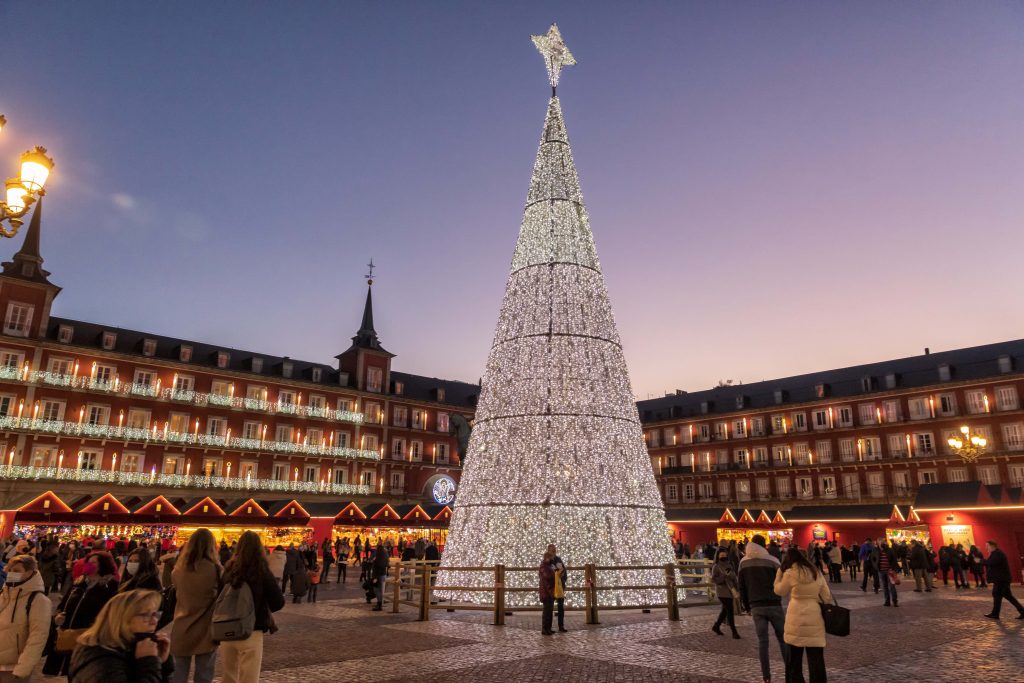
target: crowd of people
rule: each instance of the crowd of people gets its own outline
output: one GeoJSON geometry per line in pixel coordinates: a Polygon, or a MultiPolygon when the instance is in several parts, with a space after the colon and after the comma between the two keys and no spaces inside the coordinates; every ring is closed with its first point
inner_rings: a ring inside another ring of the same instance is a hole
{"type": "Polygon", "coordinates": [[[883,537],[852,545],[812,542],[808,547],[782,546],[757,534],[749,542],[725,541],[700,545],[693,552],[687,544],[677,543],[676,553],[679,558],[712,558],[711,579],[722,607],[712,630],[722,636],[721,626],[729,625],[733,638],[741,638],[734,624],[737,613],[752,616],[759,643],[759,656],[764,683],[771,682],[769,659],[771,630],[775,633],[787,668],[786,680],[803,683],[803,661],[805,652],[811,683],[826,682],[824,658],[825,636],[824,621],[819,604],[833,601],[829,584],[842,583],[844,570],[852,582],[862,575],[860,589],[866,593],[869,585],[884,598],[883,606],[899,607],[898,589],[903,577],[914,577],[914,592],[931,592],[940,575],[946,587],[952,574],[955,590],[971,589],[968,573],[973,579],[974,588],[992,587],[993,607],[984,617],[998,620],[1004,598],[1018,610],[1018,619],[1024,619],[1024,608],[1010,592],[1011,576],[1008,560],[995,541],[987,541],[987,558],[974,544],[965,550],[962,544],[951,543],[936,550],[918,540],[894,543],[883,537]],[[789,597],[788,609],[783,610],[782,597],[789,597]]]}

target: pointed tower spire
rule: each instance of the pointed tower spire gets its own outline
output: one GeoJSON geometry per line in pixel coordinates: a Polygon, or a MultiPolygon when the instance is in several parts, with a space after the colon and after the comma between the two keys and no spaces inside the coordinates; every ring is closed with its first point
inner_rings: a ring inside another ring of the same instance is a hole
{"type": "MultiPolygon", "coordinates": [[[[486,369],[442,563],[441,585],[481,587],[489,578],[456,568],[502,564],[512,567],[534,566],[550,542],[567,565],[595,564],[603,567],[602,582],[623,587],[600,592],[601,605],[644,605],[662,601],[664,570],[639,569],[674,562],[663,505],[655,480],[572,155],[559,100],[551,94],[520,231],[486,369]]],[[[561,68],[576,63],[554,25],[546,35],[533,37],[545,60],[551,86],[556,87],[561,68]]],[[[486,592],[451,590],[447,597],[472,602],[491,600],[486,592]]],[[[505,585],[521,588],[536,586],[534,576],[509,572],[505,585]]],[[[535,604],[534,593],[509,592],[508,604],[535,604]]],[[[571,605],[583,605],[584,596],[576,591],[565,598],[571,605]]]]}
{"type": "Polygon", "coordinates": [[[368,288],[360,328],[352,339],[354,348],[370,349],[387,353],[380,344],[373,322],[372,287],[374,283],[373,274],[375,267],[372,258],[368,266],[368,273],[364,276],[367,281],[368,288]]]}
{"type": "Polygon", "coordinates": [[[41,209],[43,201],[41,197],[36,204],[20,250],[13,257],[12,261],[2,263],[3,275],[45,284],[51,284],[48,279],[50,273],[42,268],[43,259],[40,252],[41,220],[41,209]]]}

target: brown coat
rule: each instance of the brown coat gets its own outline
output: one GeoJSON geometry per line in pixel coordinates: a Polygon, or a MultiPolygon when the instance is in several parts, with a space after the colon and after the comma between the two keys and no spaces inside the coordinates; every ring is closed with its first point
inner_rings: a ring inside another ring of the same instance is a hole
{"type": "Polygon", "coordinates": [[[200,559],[193,570],[188,569],[184,560],[179,558],[171,574],[176,596],[176,605],[171,634],[171,654],[175,656],[189,656],[213,652],[217,647],[210,638],[210,627],[214,604],[220,589],[220,567],[208,559],[200,559]]]}

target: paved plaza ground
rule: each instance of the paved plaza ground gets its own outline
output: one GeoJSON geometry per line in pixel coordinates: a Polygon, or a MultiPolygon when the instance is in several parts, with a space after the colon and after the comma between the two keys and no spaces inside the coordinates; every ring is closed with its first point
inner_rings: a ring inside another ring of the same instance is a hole
{"type": "MultiPolygon", "coordinates": [[[[432,683],[547,682],[639,683],[737,681],[760,681],[756,636],[750,617],[738,617],[739,641],[710,632],[718,608],[707,606],[684,608],[679,622],[668,622],[665,611],[602,612],[600,626],[585,626],[581,612],[567,616],[568,633],[541,637],[539,613],[510,616],[503,628],[489,624],[490,613],[433,611],[429,622],[417,622],[415,608],[402,606],[400,614],[370,611],[350,575],[347,587],[321,586],[318,604],[288,604],[276,619],[282,630],[267,640],[262,680],[268,683],[332,681],[367,683],[390,681],[428,681],[432,683]]],[[[840,603],[853,610],[851,637],[829,637],[826,656],[830,682],[942,681],[1000,683],[1024,681],[1024,621],[1017,621],[1015,609],[1005,604],[1000,623],[982,617],[992,607],[989,589],[959,591],[939,585],[933,593],[912,593],[912,584],[903,583],[899,608],[883,607],[881,597],[846,582],[836,590],[840,603]]],[[[781,658],[773,642],[773,680],[784,681],[781,658]]]]}

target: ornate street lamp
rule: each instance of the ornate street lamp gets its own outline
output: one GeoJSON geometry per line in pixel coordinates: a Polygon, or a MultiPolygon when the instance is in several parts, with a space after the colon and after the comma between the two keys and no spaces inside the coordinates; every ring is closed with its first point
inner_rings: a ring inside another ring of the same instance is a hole
{"type": "MultiPolygon", "coordinates": [[[[22,218],[32,204],[45,194],[44,186],[54,164],[53,160],[48,156],[45,148],[37,146],[21,155],[19,175],[5,181],[5,193],[0,199],[0,235],[10,238],[15,236],[23,222],[22,218]],[[4,222],[10,223],[9,229],[4,226],[4,222]]],[[[0,131],[6,123],[6,118],[0,115],[0,131]]]]}
{"type": "Polygon", "coordinates": [[[976,434],[971,434],[969,427],[965,425],[960,428],[961,436],[952,436],[947,441],[953,452],[966,462],[971,463],[975,462],[984,451],[987,445],[987,439],[976,434]]]}

